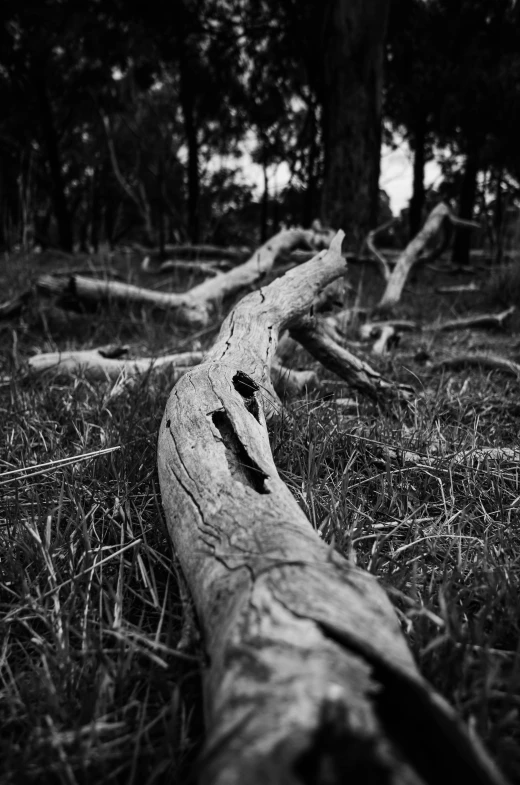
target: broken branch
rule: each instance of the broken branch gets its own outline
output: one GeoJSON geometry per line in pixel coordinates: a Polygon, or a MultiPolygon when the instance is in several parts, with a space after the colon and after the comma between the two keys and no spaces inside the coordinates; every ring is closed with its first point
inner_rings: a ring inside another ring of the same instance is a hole
{"type": "Polygon", "coordinates": [[[309,310],[322,287],[344,273],[340,233],[327,252],[262,289],[245,297],[224,320],[216,345],[202,364],[188,372],[172,390],[159,432],[158,471],[167,526],[194,601],[208,656],[204,685],[207,738],[199,775],[202,785],[255,785],[318,782],[363,784],[369,781],[418,784],[449,781],[499,785],[503,780],[475,738],[469,736],[445,702],[422,679],[404,640],[393,608],[376,579],[339,556],[321,540],[277,472],[270,449],[264,411],[270,400],[270,370],[280,331],[298,323],[309,310]]]}

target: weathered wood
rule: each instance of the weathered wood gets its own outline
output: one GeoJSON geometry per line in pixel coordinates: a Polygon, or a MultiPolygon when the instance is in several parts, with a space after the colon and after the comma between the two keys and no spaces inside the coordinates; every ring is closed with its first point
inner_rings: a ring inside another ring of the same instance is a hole
{"type": "Polygon", "coordinates": [[[41,289],[55,293],[72,293],[79,299],[94,301],[107,300],[145,304],[159,308],[173,311],[178,321],[193,326],[206,326],[210,320],[212,308],[227,296],[260,282],[271,269],[278,255],[301,244],[313,246],[316,236],[312,230],[292,229],[280,232],[259,248],[247,262],[201,283],[184,293],[164,293],[127,284],[75,276],[67,280],[61,280],[48,276],[41,276],[36,285],[41,289]]]}
{"type": "Polygon", "coordinates": [[[115,380],[124,372],[128,377],[167,367],[175,368],[180,371],[179,375],[185,372],[187,368],[200,363],[204,356],[202,352],[188,352],[161,356],[152,358],[124,359],[108,357],[100,349],[77,350],[37,354],[28,359],[29,369],[36,373],[40,373],[51,370],[61,374],[74,376],[81,374],[92,380],[98,380],[102,381],[115,380]]]}
{"type": "Polygon", "coordinates": [[[450,217],[450,210],[446,204],[440,202],[429,215],[422,229],[410,243],[399,257],[392,272],[387,280],[387,284],[378,306],[379,311],[390,311],[399,301],[407,279],[411,269],[420,257],[424,250],[439,233],[446,219],[450,217]]]}
{"type": "Polygon", "coordinates": [[[343,379],[354,389],[358,390],[382,403],[386,403],[396,398],[405,402],[410,400],[415,396],[412,388],[406,385],[391,382],[373,368],[365,361],[357,357],[347,349],[341,346],[332,339],[322,323],[315,318],[306,316],[290,329],[291,336],[304,346],[309,352],[327,368],[335,373],[343,379]]]}
{"type": "MultiPolygon", "coordinates": [[[[223,247],[214,245],[204,244],[193,245],[191,244],[166,244],[163,251],[174,258],[181,257],[200,261],[209,257],[221,260],[234,260],[238,262],[246,260],[251,254],[251,249],[248,247],[223,247]]],[[[155,250],[143,246],[137,243],[132,243],[132,249],[136,252],[140,253],[144,256],[150,256],[158,259],[160,255],[160,249],[155,250]]]]}
{"type": "Polygon", "coordinates": [[[488,353],[473,353],[452,356],[444,358],[431,366],[432,371],[448,369],[453,370],[474,366],[489,370],[497,370],[520,379],[520,364],[499,355],[488,353]]]}
{"type": "Polygon", "coordinates": [[[287,396],[292,397],[305,394],[308,391],[315,389],[319,386],[319,382],[316,372],[309,370],[297,370],[285,367],[277,362],[273,361],[271,368],[271,378],[276,392],[282,399],[287,396]]]}
{"type": "Polygon", "coordinates": [[[429,329],[440,331],[453,331],[463,329],[480,328],[503,329],[505,321],[516,311],[515,306],[511,306],[507,309],[497,314],[482,314],[465,317],[459,319],[446,321],[436,324],[431,325],[429,329]]]}
{"type": "Polygon", "coordinates": [[[326,253],[243,299],[224,321],[216,344],[202,365],[189,371],[172,390],[159,432],[158,470],[166,522],[197,610],[207,653],[204,687],[207,738],[199,779],[205,785],[317,785],[383,783],[390,785],[414,785],[452,782],[501,783],[502,779],[475,739],[470,738],[451,710],[421,678],[403,638],[391,604],[375,578],[346,561],[322,542],[277,472],[269,445],[264,413],[273,405],[269,372],[280,332],[302,318],[325,285],[344,273],[340,234],[326,253]]]}
{"type": "MultiPolygon", "coordinates": [[[[118,381],[118,387],[112,392],[111,397],[115,397],[126,388],[140,375],[162,369],[172,369],[176,380],[190,368],[199,364],[204,359],[204,352],[196,351],[152,357],[131,359],[121,359],[120,355],[125,353],[124,350],[108,352],[102,348],[88,350],[76,350],[36,354],[28,360],[29,369],[36,374],[51,371],[59,375],[76,377],[80,375],[92,381],[118,381]]],[[[271,377],[274,389],[280,397],[300,395],[317,387],[319,383],[315,371],[290,369],[277,362],[272,362],[271,377]]]]}
{"type": "Polygon", "coordinates": [[[209,276],[214,276],[219,274],[224,268],[221,262],[211,261],[172,260],[166,260],[156,266],[152,265],[149,255],[141,261],[141,272],[157,275],[160,275],[171,272],[184,272],[191,273],[195,272],[209,276]]]}
{"type": "Polygon", "coordinates": [[[436,292],[443,294],[457,294],[466,293],[481,292],[481,287],[475,282],[469,282],[471,283],[449,286],[443,286],[437,287],[436,292]]]}

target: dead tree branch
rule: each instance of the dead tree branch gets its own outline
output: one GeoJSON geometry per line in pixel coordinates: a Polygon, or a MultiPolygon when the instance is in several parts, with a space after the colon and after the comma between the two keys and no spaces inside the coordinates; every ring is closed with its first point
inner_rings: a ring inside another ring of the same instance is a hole
{"type": "Polygon", "coordinates": [[[389,281],[391,274],[391,268],[387,259],[375,245],[375,240],[378,234],[379,234],[387,229],[395,223],[395,217],[385,223],[369,232],[366,240],[366,244],[369,250],[372,254],[379,267],[379,269],[385,282],[389,281]]]}
{"type": "Polygon", "coordinates": [[[503,329],[505,321],[516,311],[515,306],[510,306],[509,308],[497,314],[487,314],[475,315],[459,319],[442,322],[436,325],[432,325],[428,328],[437,331],[453,331],[463,329],[480,328],[503,329]]]}
{"type": "Polygon", "coordinates": [[[159,432],[158,469],[166,521],[201,623],[208,659],[204,683],[207,736],[200,777],[202,785],[302,785],[307,782],[361,785],[370,781],[412,785],[454,782],[503,783],[502,778],[477,742],[456,719],[450,707],[422,680],[401,634],[395,612],[377,580],[334,553],[317,536],[300,507],[277,473],[270,449],[263,411],[271,396],[269,372],[280,332],[299,321],[308,312],[322,287],[344,273],[340,234],[327,252],[242,300],[224,321],[218,340],[205,361],[180,379],[170,396],[159,432]]]}
{"type": "Polygon", "coordinates": [[[400,255],[390,276],[387,280],[386,288],[378,305],[378,310],[382,312],[391,310],[401,299],[403,289],[411,269],[416,264],[431,261],[439,256],[445,249],[450,237],[445,233],[445,242],[442,242],[429,251],[427,249],[445,226],[449,224],[479,226],[473,222],[464,221],[454,216],[445,203],[440,203],[431,212],[421,230],[400,255]]]}
{"type": "Polygon", "coordinates": [[[81,300],[94,301],[111,300],[115,302],[133,302],[139,304],[148,304],[154,307],[173,311],[179,322],[200,327],[205,326],[209,323],[213,307],[224,298],[260,282],[269,272],[279,254],[300,244],[313,245],[315,237],[313,230],[291,229],[280,232],[254,253],[252,257],[245,263],[203,282],[184,293],[163,293],[128,284],[75,276],[67,280],[62,280],[49,276],[43,276],[36,282],[39,289],[56,293],[69,292],[81,300]]]}
{"type": "Polygon", "coordinates": [[[451,370],[457,370],[468,367],[479,367],[486,370],[497,370],[520,379],[520,364],[514,362],[498,355],[485,353],[476,353],[474,354],[464,354],[445,358],[431,366],[431,370],[434,371],[446,369],[451,370]]]}
{"type": "Polygon", "coordinates": [[[313,317],[305,316],[290,329],[290,335],[296,340],[316,359],[347,382],[353,389],[357,389],[375,400],[384,403],[396,398],[403,401],[410,401],[414,396],[414,391],[410,386],[393,383],[380,374],[366,362],[352,354],[349,350],[341,346],[332,339],[324,326],[313,317]]]}

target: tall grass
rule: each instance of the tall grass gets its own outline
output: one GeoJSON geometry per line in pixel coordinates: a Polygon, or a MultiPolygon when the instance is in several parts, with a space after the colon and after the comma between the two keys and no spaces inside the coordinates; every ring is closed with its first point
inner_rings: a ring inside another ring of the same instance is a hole
{"type": "MultiPolygon", "coordinates": [[[[53,376],[28,378],[23,360],[36,350],[92,346],[117,340],[131,343],[138,355],[212,342],[212,335],[187,336],[168,320],[138,309],[129,312],[108,308],[91,314],[64,314],[37,302],[21,320],[1,326],[0,413],[0,782],[5,783],[189,783],[203,735],[200,680],[205,658],[194,628],[188,596],[164,526],[155,466],[157,430],[171,384],[168,374],[143,377],[137,387],[111,400],[106,385],[94,386],[83,378],[65,382],[53,376]]],[[[451,458],[462,448],[516,444],[520,417],[517,383],[476,371],[462,376],[430,378],[410,360],[409,369],[423,379],[425,395],[414,412],[384,411],[360,399],[354,414],[335,401],[351,394],[342,384],[331,385],[332,395],[317,394],[289,404],[294,419],[274,425],[270,437],[279,471],[322,538],[378,577],[389,594],[422,671],[481,735],[512,780],[520,783],[520,467],[487,462],[456,464],[451,458]],[[410,465],[398,452],[408,448],[432,460],[410,465]]],[[[13,267],[5,288],[21,285],[19,268],[13,267]]]]}

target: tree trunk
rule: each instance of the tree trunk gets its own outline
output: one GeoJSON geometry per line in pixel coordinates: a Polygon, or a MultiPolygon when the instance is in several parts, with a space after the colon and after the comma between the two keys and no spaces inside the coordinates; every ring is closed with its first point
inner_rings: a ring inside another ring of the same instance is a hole
{"type": "Polygon", "coordinates": [[[306,188],[304,193],[303,216],[303,226],[310,226],[316,215],[316,194],[318,181],[317,164],[318,166],[319,152],[318,147],[315,108],[311,107],[308,111],[311,113],[310,122],[310,139],[308,153],[306,179],[306,188]]]}
{"type": "MultiPolygon", "coordinates": [[[[466,220],[472,220],[477,190],[477,179],[479,168],[479,157],[478,148],[473,142],[468,147],[459,200],[459,217],[466,220]]],[[[457,227],[455,237],[452,257],[452,261],[458,265],[467,265],[470,260],[470,229],[466,227],[457,227]]]]}
{"type": "Polygon", "coordinates": [[[503,249],[504,241],[503,231],[504,217],[502,186],[502,178],[503,174],[500,169],[496,174],[495,197],[495,202],[493,214],[493,223],[496,246],[494,263],[500,265],[502,261],[504,248],[503,249]]]}
{"type": "Polygon", "coordinates": [[[190,240],[194,244],[199,241],[199,197],[200,187],[199,164],[199,146],[195,107],[194,89],[192,79],[190,74],[189,55],[186,42],[180,41],[179,48],[180,53],[179,64],[180,88],[179,95],[183,116],[188,155],[187,166],[187,184],[188,232],[190,240]]]}
{"type": "Polygon", "coordinates": [[[216,344],[203,364],[183,376],[171,393],[159,432],[158,467],[162,498],[168,529],[194,600],[207,652],[204,686],[207,739],[200,770],[200,785],[325,785],[383,783],[390,785],[440,785],[447,782],[500,784],[503,780],[474,738],[470,737],[443,700],[422,680],[402,636],[395,612],[377,579],[345,560],[319,538],[292,494],[279,477],[270,449],[263,408],[272,406],[274,397],[269,372],[280,332],[294,324],[309,311],[322,288],[345,272],[339,235],[329,251],[241,301],[225,321],[216,344]]]}
{"type": "Polygon", "coordinates": [[[266,158],[264,156],[263,165],[262,163],[264,182],[264,187],[261,204],[261,243],[265,243],[268,235],[268,219],[269,197],[269,187],[266,158]]]}
{"type": "Polygon", "coordinates": [[[101,198],[100,188],[103,169],[95,167],[92,179],[91,189],[90,218],[90,244],[94,252],[97,253],[99,246],[99,235],[101,212],[101,198]]]}
{"type": "Polygon", "coordinates": [[[356,252],[370,229],[377,221],[381,134],[381,112],[384,41],[389,0],[333,0],[323,4],[324,12],[322,35],[323,67],[320,95],[322,106],[323,140],[325,155],[322,200],[322,220],[327,225],[346,230],[346,246],[356,252]]]}
{"type": "Polygon", "coordinates": [[[426,144],[426,124],[424,118],[420,118],[417,122],[414,130],[412,147],[414,152],[413,171],[413,192],[410,204],[409,223],[410,240],[414,238],[420,230],[422,223],[422,214],[425,198],[424,173],[426,154],[425,146],[426,144]]]}
{"type": "Polygon", "coordinates": [[[51,190],[53,207],[58,228],[60,248],[70,253],[73,249],[73,237],[71,217],[68,209],[59,150],[58,138],[53,118],[52,109],[45,77],[44,67],[40,62],[33,67],[33,78],[37,93],[40,110],[40,118],[51,181],[51,190]]]}

